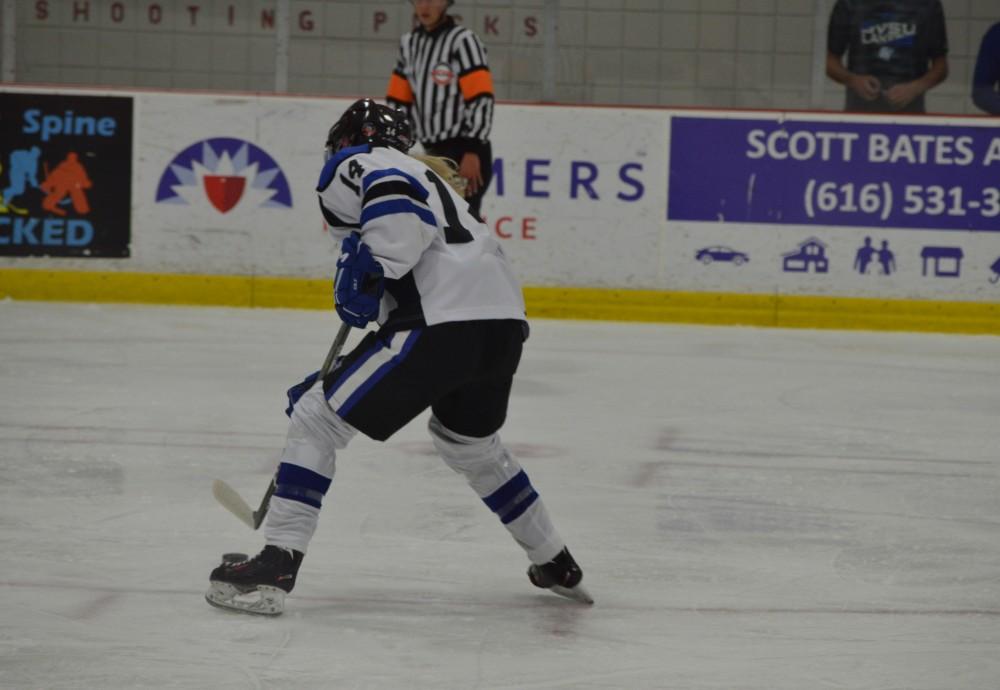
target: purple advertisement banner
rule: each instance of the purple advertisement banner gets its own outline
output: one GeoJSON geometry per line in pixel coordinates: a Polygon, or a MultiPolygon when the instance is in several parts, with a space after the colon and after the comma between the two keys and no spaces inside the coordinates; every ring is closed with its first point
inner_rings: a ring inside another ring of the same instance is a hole
{"type": "Polygon", "coordinates": [[[672,117],[667,220],[957,230],[1000,232],[1000,127],[864,123],[695,117],[672,117]]]}

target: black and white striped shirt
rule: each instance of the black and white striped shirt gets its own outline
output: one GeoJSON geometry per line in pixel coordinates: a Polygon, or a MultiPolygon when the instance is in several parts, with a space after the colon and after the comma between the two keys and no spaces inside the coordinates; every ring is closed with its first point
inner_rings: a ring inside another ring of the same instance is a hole
{"type": "Polygon", "coordinates": [[[390,79],[387,100],[390,104],[406,110],[414,124],[417,137],[421,142],[431,143],[458,138],[488,141],[493,116],[494,98],[492,79],[487,63],[486,49],[478,37],[468,28],[456,25],[452,17],[447,17],[443,24],[430,32],[418,27],[401,38],[398,62],[390,79]]]}

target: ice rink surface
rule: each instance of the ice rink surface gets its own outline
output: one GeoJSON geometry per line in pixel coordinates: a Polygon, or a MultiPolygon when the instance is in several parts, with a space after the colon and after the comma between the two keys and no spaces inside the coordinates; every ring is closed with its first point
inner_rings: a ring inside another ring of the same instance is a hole
{"type": "Polygon", "coordinates": [[[581,565],[596,605],[589,609],[531,587],[523,554],[472,491],[433,454],[422,416],[384,445],[360,438],[342,454],[317,532],[284,616],[272,620],[219,611],[203,602],[208,573],[224,551],[258,552],[263,541],[213,502],[211,480],[223,477],[256,504],[284,443],[284,389],[320,365],[338,325],[332,312],[74,305],[6,301],[0,312],[0,688],[432,688],[436,689],[643,688],[782,690],[997,689],[1000,680],[1000,338],[535,321],[502,437],[522,461],[581,565]]]}

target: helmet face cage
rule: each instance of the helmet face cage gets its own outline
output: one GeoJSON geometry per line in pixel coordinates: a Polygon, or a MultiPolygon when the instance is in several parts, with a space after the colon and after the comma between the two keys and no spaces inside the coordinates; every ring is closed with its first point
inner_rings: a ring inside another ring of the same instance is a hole
{"type": "Polygon", "coordinates": [[[393,147],[405,153],[413,146],[412,130],[407,115],[402,111],[391,108],[366,98],[358,101],[350,106],[330,129],[326,144],[326,158],[328,159],[344,148],[365,143],[393,147]]]}

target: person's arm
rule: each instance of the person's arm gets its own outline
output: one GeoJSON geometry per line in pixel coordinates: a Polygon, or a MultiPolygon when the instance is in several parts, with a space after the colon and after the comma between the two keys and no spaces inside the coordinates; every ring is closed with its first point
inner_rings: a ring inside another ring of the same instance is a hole
{"type": "Polygon", "coordinates": [[[843,65],[840,56],[828,52],[826,59],[826,73],[829,78],[838,83],[845,85],[865,100],[872,101],[878,98],[880,93],[880,81],[872,75],[864,75],[851,72],[843,65]]]}
{"type": "Polygon", "coordinates": [[[359,160],[364,171],[358,175],[358,183],[361,191],[360,202],[359,229],[362,239],[383,269],[386,278],[397,279],[404,277],[416,264],[438,234],[437,220],[430,206],[430,197],[434,188],[432,182],[425,177],[414,176],[399,167],[380,168],[378,163],[361,155],[359,160]]]}
{"type": "Polygon", "coordinates": [[[353,154],[343,152],[335,155],[325,163],[316,186],[316,190],[319,196],[319,204],[326,228],[331,238],[339,243],[353,231],[360,228],[360,166],[343,165],[353,154]]]}
{"type": "Polygon", "coordinates": [[[395,67],[390,77],[387,89],[386,100],[388,104],[405,112],[411,117],[411,107],[414,103],[415,99],[412,87],[406,76],[406,59],[404,50],[405,36],[401,42],[399,56],[395,67]]]}
{"type": "Polygon", "coordinates": [[[871,101],[879,97],[880,84],[876,76],[853,73],[843,64],[842,57],[849,49],[852,26],[850,9],[844,0],[837,0],[831,12],[827,34],[827,52],[825,70],[828,77],[834,81],[844,85],[864,100],[871,101]]]}
{"type": "Polygon", "coordinates": [[[470,145],[459,162],[459,173],[467,182],[465,196],[472,196],[478,192],[483,183],[480,158],[474,148],[474,142],[487,140],[491,130],[494,106],[494,94],[492,78],[487,62],[486,48],[473,32],[467,31],[461,38],[456,50],[460,66],[459,86],[465,106],[465,114],[461,133],[461,137],[470,141],[470,145]]]}
{"type": "Polygon", "coordinates": [[[1000,115],[1000,58],[1000,22],[992,26],[983,37],[974,70],[972,90],[972,98],[975,105],[984,112],[995,115],[1000,115]]]}
{"type": "Polygon", "coordinates": [[[943,81],[947,77],[949,70],[946,54],[933,58],[931,66],[925,75],[916,80],[896,85],[887,90],[886,99],[894,109],[901,109],[927,91],[943,81]]]}
{"type": "Polygon", "coordinates": [[[926,58],[932,62],[929,70],[921,77],[912,81],[895,85],[886,91],[886,100],[893,109],[902,109],[948,77],[949,68],[947,58],[948,46],[945,15],[940,0],[937,0],[930,9],[924,26],[921,30],[926,33],[926,58]]]}

